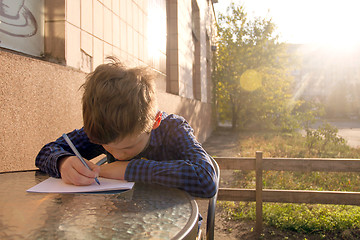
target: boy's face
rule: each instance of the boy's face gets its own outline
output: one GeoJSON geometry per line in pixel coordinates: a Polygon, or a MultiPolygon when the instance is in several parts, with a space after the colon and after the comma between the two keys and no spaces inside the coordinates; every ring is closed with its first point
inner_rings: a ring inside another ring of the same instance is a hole
{"type": "Polygon", "coordinates": [[[142,133],[142,134],[134,136],[130,136],[126,137],[121,141],[114,142],[107,144],[103,144],[104,149],[114,156],[117,160],[129,160],[131,159],[140,153],[146,148],[149,141],[150,135],[150,133],[142,133]]]}

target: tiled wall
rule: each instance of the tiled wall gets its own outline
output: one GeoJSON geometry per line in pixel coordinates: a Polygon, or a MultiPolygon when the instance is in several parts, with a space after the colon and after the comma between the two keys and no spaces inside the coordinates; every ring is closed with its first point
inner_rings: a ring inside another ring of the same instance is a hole
{"type": "MultiPolygon", "coordinates": [[[[45,51],[48,57],[58,59],[63,62],[68,66],[87,72],[94,70],[100,64],[102,64],[107,56],[116,56],[128,66],[148,65],[152,67],[162,74],[164,79],[166,72],[166,0],[161,0],[47,0],[45,4],[45,51]],[[158,45],[163,42],[163,47],[158,45]],[[153,15],[154,10],[157,12],[153,15]]],[[[159,81],[160,89],[165,91],[166,85],[163,79],[159,81]]]]}
{"type": "Polygon", "coordinates": [[[167,41],[167,71],[168,69],[167,76],[167,84],[166,86],[167,92],[178,95],[179,93],[179,50],[178,43],[179,45],[178,22],[178,5],[177,1],[167,1],[167,16],[168,14],[167,23],[167,32],[168,36],[167,41]]]}
{"type": "Polygon", "coordinates": [[[199,21],[200,25],[199,36],[199,40],[200,50],[197,52],[199,61],[199,76],[194,76],[193,71],[193,64],[195,60],[195,43],[192,34],[192,0],[178,0],[176,1],[168,1],[168,6],[169,18],[168,22],[169,26],[168,53],[168,68],[170,71],[168,74],[167,86],[168,92],[190,99],[198,99],[204,102],[210,102],[211,98],[209,89],[210,79],[209,74],[211,65],[206,64],[208,59],[211,63],[211,51],[206,51],[215,39],[213,38],[214,30],[214,23],[215,19],[213,13],[212,5],[208,1],[204,0],[195,1],[199,9],[199,21]],[[193,84],[195,78],[200,78],[198,83],[193,84]],[[194,91],[194,85],[199,87],[194,91]],[[211,37],[207,40],[206,35],[211,37]]]}
{"type": "Polygon", "coordinates": [[[106,56],[110,55],[114,55],[123,61],[128,65],[147,65],[151,64],[159,70],[165,72],[165,64],[160,67],[160,61],[154,63],[149,61],[147,32],[148,0],[143,0],[53,0],[45,2],[45,21],[46,29],[45,34],[46,42],[45,51],[53,57],[65,59],[67,65],[85,71],[91,71],[98,65],[103,63],[106,56]],[[83,67],[87,65],[86,61],[91,61],[92,69],[87,69],[83,67]],[[64,40],[65,44],[59,45],[53,43],[64,40]]]}
{"type": "Polygon", "coordinates": [[[94,70],[96,66],[103,63],[106,56],[112,55],[116,56],[127,65],[131,66],[142,65],[149,65],[161,73],[164,79],[159,81],[160,90],[191,99],[196,99],[206,102],[210,101],[209,90],[209,66],[206,60],[211,61],[211,52],[206,50],[212,40],[213,30],[213,18],[212,5],[206,0],[173,0],[169,1],[163,0],[49,0],[45,2],[45,37],[46,41],[45,52],[51,57],[63,59],[67,65],[86,72],[94,70]],[[193,4],[197,5],[198,13],[197,21],[201,25],[196,28],[199,48],[194,56],[195,44],[192,31],[192,18],[193,4]],[[196,71],[192,71],[194,60],[196,71]],[[210,36],[210,42],[207,42],[207,35],[210,36]],[[166,50],[166,36],[168,45],[166,50]],[[167,82],[164,81],[167,74],[167,82]]]}

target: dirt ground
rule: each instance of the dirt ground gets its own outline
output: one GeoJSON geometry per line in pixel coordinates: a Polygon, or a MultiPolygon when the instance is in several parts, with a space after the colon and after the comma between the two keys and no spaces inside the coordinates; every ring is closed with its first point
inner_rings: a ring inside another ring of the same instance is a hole
{"type": "MultiPolygon", "coordinates": [[[[314,234],[314,235],[309,234],[305,235],[289,231],[281,231],[275,228],[264,226],[263,233],[261,236],[257,236],[254,231],[255,225],[255,221],[234,221],[230,219],[226,212],[222,209],[219,203],[216,208],[215,223],[215,239],[229,240],[240,239],[246,240],[261,239],[290,239],[298,240],[337,239],[360,239],[360,232],[355,237],[353,233],[345,231],[333,237],[328,235],[326,237],[314,234]]],[[[210,138],[205,143],[204,141],[203,146],[210,155],[220,157],[233,157],[240,156],[239,152],[237,148],[238,144],[238,134],[235,132],[227,128],[223,128],[214,132],[210,138]]],[[[199,210],[204,219],[201,227],[203,235],[205,237],[206,229],[206,225],[207,207],[208,201],[197,199],[199,210]]],[[[221,171],[220,187],[226,187],[226,183],[232,181],[232,171],[221,171]]]]}
{"type": "MultiPolygon", "coordinates": [[[[255,233],[251,230],[255,227],[254,222],[235,222],[230,220],[226,215],[225,211],[218,205],[216,209],[215,222],[215,239],[231,240],[234,239],[256,239],[255,233]]],[[[224,157],[233,157],[238,156],[237,148],[238,144],[238,135],[229,129],[225,128],[214,132],[211,136],[207,141],[203,143],[203,146],[209,154],[213,156],[224,157]]],[[[203,235],[205,236],[206,230],[206,222],[208,202],[207,200],[199,200],[198,198],[197,202],[199,207],[199,210],[204,219],[201,227],[203,235]]],[[[232,175],[231,171],[222,172],[220,186],[222,187],[227,184],[225,182],[231,181],[232,175]]]]}

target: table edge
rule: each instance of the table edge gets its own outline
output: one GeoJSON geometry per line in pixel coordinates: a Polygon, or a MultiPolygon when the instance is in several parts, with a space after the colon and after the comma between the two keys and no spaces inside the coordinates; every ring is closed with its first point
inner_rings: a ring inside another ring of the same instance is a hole
{"type": "Polygon", "coordinates": [[[190,201],[192,209],[192,212],[190,218],[186,224],[179,233],[178,233],[171,239],[175,240],[176,239],[195,239],[197,235],[198,229],[199,213],[199,209],[194,197],[190,196],[189,193],[188,193],[184,191],[184,192],[187,196],[187,197],[190,201]],[[192,236],[196,236],[193,238],[192,237],[192,236]]]}

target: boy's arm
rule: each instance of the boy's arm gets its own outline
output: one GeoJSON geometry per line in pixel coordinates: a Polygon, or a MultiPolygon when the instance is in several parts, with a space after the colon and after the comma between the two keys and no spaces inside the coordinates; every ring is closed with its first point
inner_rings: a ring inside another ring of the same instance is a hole
{"type": "Polygon", "coordinates": [[[125,173],[127,166],[129,163],[129,161],[116,161],[109,164],[105,164],[101,166],[100,171],[100,176],[106,178],[115,179],[124,180],[125,173]]]}
{"type": "Polygon", "coordinates": [[[171,154],[171,159],[164,161],[137,159],[131,160],[126,168],[125,179],[129,181],[136,181],[154,183],[182,189],[194,196],[208,198],[213,196],[217,192],[216,183],[217,177],[209,155],[205,151],[195,138],[193,134],[193,130],[185,120],[182,123],[169,131],[168,132],[167,137],[162,143],[164,149],[169,152],[169,157],[171,154]]]}
{"type": "MultiPolygon", "coordinates": [[[[66,158],[74,155],[74,154],[64,139],[61,137],[55,141],[47,144],[41,149],[36,158],[35,164],[40,170],[45,172],[51,176],[57,178],[61,177],[59,166],[59,163],[66,158]]],[[[99,155],[104,152],[102,146],[91,143],[82,128],[78,130],[75,130],[67,134],[78,150],[82,156],[86,159],[91,159],[99,155]]]]}

